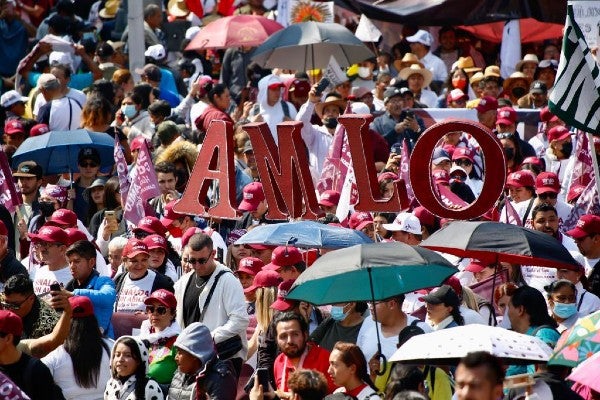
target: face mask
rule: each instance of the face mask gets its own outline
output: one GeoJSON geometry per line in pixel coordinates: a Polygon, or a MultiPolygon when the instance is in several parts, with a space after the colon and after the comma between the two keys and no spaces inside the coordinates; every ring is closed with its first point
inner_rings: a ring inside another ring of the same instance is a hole
{"type": "Polygon", "coordinates": [[[325,122],[325,127],[330,129],[334,129],[337,127],[338,123],[337,119],[335,118],[328,118],[325,122]]]}
{"type": "Polygon", "coordinates": [[[168,230],[171,236],[175,238],[178,238],[182,237],[183,232],[181,228],[179,227],[170,227],[168,230]]]}
{"type": "Polygon", "coordinates": [[[280,74],[279,77],[284,82],[295,77],[295,75],[291,74],[280,74]]]}
{"type": "Polygon", "coordinates": [[[510,319],[508,315],[508,307],[506,307],[502,320],[498,326],[503,328],[509,330],[512,328],[510,319]]]}
{"type": "Polygon", "coordinates": [[[511,90],[512,95],[517,98],[523,97],[527,92],[528,91],[524,88],[520,87],[516,87],[511,90]]]}
{"type": "Polygon", "coordinates": [[[53,202],[46,202],[40,201],[39,204],[39,208],[42,215],[47,218],[51,216],[55,210],[53,202]]]}
{"type": "Polygon", "coordinates": [[[452,79],[452,84],[454,88],[456,88],[460,89],[464,91],[467,85],[467,80],[462,78],[456,78],[452,79]]]}
{"type": "Polygon", "coordinates": [[[371,69],[367,67],[359,67],[358,70],[358,74],[360,78],[364,79],[368,78],[371,74],[371,69]]]}
{"type": "Polygon", "coordinates": [[[343,312],[344,307],[340,306],[332,306],[331,309],[331,316],[333,320],[337,321],[341,321],[346,318],[347,314],[343,312]]]}
{"type": "Polygon", "coordinates": [[[135,105],[127,104],[128,105],[123,105],[121,108],[122,113],[128,118],[132,118],[136,115],[137,111],[135,107],[135,105]]]}
{"type": "Polygon", "coordinates": [[[571,142],[567,142],[563,143],[561,148],[561,152],[565,158],[569,158],[571,156],[573,148],[573,146],[571,142]]]}
{"type": "Polygon", "coordinates": [[[564,319],[566,319],[572,316],[576,313],[577,313],[577,307],[576,303],[561,303],[555,302],[553,309],[553,313],[558,317],[564,319]]]}
{"type": "Polygon", "coordinates": [[[504,153],[507,160],[511,160],[513,159],[515,155],[514,153],[514,149],[510,148],[504,148],[504,153]]]}
{"type": "Polygon", "coordinates": [[[92,32],[85,32],[82,37],[82,40],[87,40],[87,39],[95,41],[95,34],[92,32]]]}

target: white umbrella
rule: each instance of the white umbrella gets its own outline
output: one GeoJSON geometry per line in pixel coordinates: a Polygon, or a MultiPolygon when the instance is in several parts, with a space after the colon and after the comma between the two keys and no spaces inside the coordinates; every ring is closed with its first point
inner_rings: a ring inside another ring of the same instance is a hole
{"type": "Polygon", "coordinates": [[[408,362],[418,364],[456,365],[462,357],[471,352],[484,351],[488,352],[511,364],[520,364],[543,363],[547,361],[552,353],[552,349],[541,340],[536,337],[522,334],[501,328],[484,325],[475,325],[471,324],[437,331],[412,337],[391,356],[390,361],[408,362]]]}

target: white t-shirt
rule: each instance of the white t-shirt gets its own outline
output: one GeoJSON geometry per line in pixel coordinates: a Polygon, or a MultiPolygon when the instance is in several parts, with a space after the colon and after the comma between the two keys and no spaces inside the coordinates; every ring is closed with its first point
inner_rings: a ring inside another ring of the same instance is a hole
{"type": "Polygon", "coordinates": [[[121,290],[117,294],[117,300],[115,306],[117,312],[129,312],[144,311],[145,309],[144,301],[151,293],[152,288],[156,275],[155,271],[148,270],[146,275],[140,279],[134,280],[130,279],[129,274],[125,276],[121,290]]]}
{"type": "Polygon", "coordinates": [[[61,131],[78,129],[81,123],[81,119],[82,107],[75,100],[65,96],[59,99],[52,100],[49,119],[49,129],[52,131],[56,130],[61,131]]]}
{"type": "MultiPolygon", "coordinates": [[[[33,278],[34,293],[39,296],[39,295],[50,291],[50,285],[56,282],[64,286],[72,279],[72,275],[70,269],[66,264],[61,270],[51,271],[49,270],[48,266],[44,265],[39,268],[35,273],[34,280],[33,278]]],[[[43,299],[49,299],[51,295],[47,295],[43,299]]]]}
{"type": "Polygon", "coordinates": [[[56,383],[62,390],[65,399],[70,400],[91,400],[102,399],[106,384],[110,377],[110,350],[114,344],[111,339],[104,339],[109,351],[103,351],[96,388],[86,388],[80,387],[76,384],[73,368],[73,363],[71,358],[62,345],[54,350],[41,360],[49,369],[56,383]]]}
{"type": "MultiPolygon", "coordinates": [[[[70,88],[66,95],[68,97],[77,101],[82,109],[85,104],[87,99],[85,94],[81,91],[76,89],[70,88]]],[[[40,108],[47,103],[47,102],[42,93],[39,93],[36,98],[33,112],[34,116],[37,116],[40,108]]]]}

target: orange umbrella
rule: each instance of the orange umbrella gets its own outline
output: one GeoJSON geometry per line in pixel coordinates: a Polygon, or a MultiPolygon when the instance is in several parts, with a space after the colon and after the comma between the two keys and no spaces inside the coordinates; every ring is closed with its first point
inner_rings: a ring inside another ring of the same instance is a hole
{"type": "MultiPolygon", "coordinates": [[[[559,24],[540,22],[532,18],[519,19],[520,23],[521,42],[526,43],[546,40],[547,39],[562,38],[564,25],[559,24]]],[[[496,43],[500,43],[502,39],[505,22],[501,21],[500,22],[488,23],[469,26],[459,26],[458,28],[469,32],[479,38],[496,43]]]]}

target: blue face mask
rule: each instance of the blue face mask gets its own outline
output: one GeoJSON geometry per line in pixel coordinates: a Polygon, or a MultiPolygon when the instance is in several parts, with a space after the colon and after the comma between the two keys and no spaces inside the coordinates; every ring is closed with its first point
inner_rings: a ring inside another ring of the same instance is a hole
{"type": "Polygon", "coordinates": [[[135,107],[135,105],[129,104],[125,105],[123,105],[121,109],[122,112],[126,117],[131,119],[132,118],[136,115],[137,111],[135,107]]]}
{"type": "Polygon", "coordinates": [[[344,307],[340,306],[332,306],[331,309],[331,316],[333,320],[337,321],[341,321],[346,318],[347,314],[348,313],[344,313],[344,307]]]}
{"type": "Polygon", "coordinates": [[[566,319],[572,316],[576,313],[577,313],[577,307],[576,303],[561,303],[555,302],[554,305],[553,309],[553,313],[558,317],[564,319],[566,319]]]}

